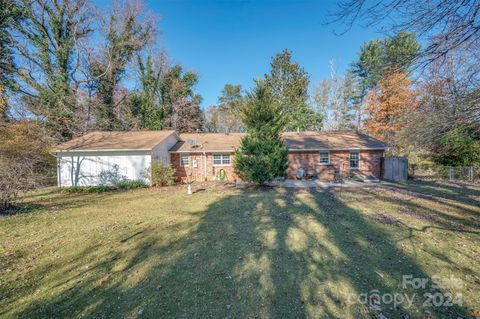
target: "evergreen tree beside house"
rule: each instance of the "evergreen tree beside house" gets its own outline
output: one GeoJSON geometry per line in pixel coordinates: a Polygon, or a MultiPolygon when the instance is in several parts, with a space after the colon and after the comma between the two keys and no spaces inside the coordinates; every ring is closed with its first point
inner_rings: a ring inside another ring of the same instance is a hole
{"type": "Polygon", "coordinates": [[[281,107],[267,89],[261,85],[257,85],[253,92],[248,95],[246,104],[242,111],[241,118],[247,134],[241,141],[240,146],[235,155],[235,171],[242,180],[260,185],[279,176],[284,176],[287,165],[287,159],[288,151],[281,138],[281,134],[285,126],[285,119],[281,110],[281,107]]]}

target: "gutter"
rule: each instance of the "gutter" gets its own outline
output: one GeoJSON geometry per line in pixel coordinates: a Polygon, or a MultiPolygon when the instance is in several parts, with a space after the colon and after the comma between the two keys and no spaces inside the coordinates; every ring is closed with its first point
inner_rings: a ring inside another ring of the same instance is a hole
{"type": "Polygon", "coordinates": [[[206,153],[229,153],[234,152],[236,151],[231,149],[229,150],[194,150],[176,151],[169,151],[169,153],[206,153]]]}
{"type": "Polygon", "coordinates": [[[289,152],[296,152],[315,151],[349,151],[353,150],[357,151],[368,150],[386,150],[387,148],[388,147],[369,148],[360,148],[357,147],[353,148],[324,148],[304,149],[288,149],[289,152]]]}
{"type": "Polygon", "coordinates": [[[148,149],[94,149],[82,149],[62,150],[55,150],[54,153],[65,153],[84,152],[112,152],[131,151],[150,151],[154,150],[150,148],[148,149]]]}
{"type": "MultiPolygon", "coordinates": [[[[289,152],[296,152],[317,151],[348,151],[353,150],[357,151],[366,150],[388,150],[388,147],[365,148],[360,148],[356,147],[357,148],[323,148],[301,149],[288,149],[289,152]]],[[[191,150],[173,151],[169,151],[169,153],[234,153],[235,149],[231,150],[201,150],[203,151],[195,150],[191,150]]]]}

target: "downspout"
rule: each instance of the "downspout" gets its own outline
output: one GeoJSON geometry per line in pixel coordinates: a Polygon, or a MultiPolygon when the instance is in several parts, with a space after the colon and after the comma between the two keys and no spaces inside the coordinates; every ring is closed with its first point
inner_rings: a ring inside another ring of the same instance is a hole
{"type": "Polygon", "coordinates": [[[203,154],[204,156],[204,178],[206,182],[207,180],[207,160],[206,153],[204,150],[203,154]]]}
{"type": "MultiPolygon", "coordinates": [[[[149,170],[148,177],[148,182],[152,187],[152,169],[153,155],[153,148],[152,151],[150,154],[150,165],[148,171],[147,169],[147,173],[149,170]]],[[[169,163],[170,161],[169,156],[170,158],[170,153],[168,153],[168,157],[167,159],[169,163]]]]}
{"type": "Polygon", "coordinates": [[[57,184],[60,189],[62,187],[61,182],[62,178],[61,173],[61,166],[60,159],[61,158],[57,157],[57,184]]]}

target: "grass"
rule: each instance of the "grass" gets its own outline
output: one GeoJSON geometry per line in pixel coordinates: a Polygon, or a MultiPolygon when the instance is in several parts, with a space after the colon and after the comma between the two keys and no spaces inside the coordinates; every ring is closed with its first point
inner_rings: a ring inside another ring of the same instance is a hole
{"type": "Polygon", "coordinates": [[[210,185],[188,197],[184,189],[138,189],[124,192],[69,194],[47,189],[25,197],[25,203],[38,208],[11,216],[0,216],[0,317],[67,317],[124,318],[137,317],[216,318],[221,317],[244,318],[376,318],[381,313],[388,318],[470,318],[472,309],[480,308],[480,192],[479,188],[429,182],[358,189],[304,190],[278,189],[257,191],[210,185]],[[380,306],[368,305],[353,301],[353,297],[368,294],[375,305],[375,289],[382,296],[388,293],[414,298],[410,308],[405,302],[398,305],[382,302],[380,306]],[[424,288],[401,287],[403,274],[430,280],[424,288]],[[450,306],[423,305],[428,298],[425,293],[447,300],[449,296],[461,296],[450,306]],[[431,279],[453,277],[462,284],[432,288],[431,279]]]}

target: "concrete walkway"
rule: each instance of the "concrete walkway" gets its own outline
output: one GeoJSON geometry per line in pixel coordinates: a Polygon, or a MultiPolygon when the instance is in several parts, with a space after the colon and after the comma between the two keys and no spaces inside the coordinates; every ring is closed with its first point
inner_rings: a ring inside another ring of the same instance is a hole
{"type": "Polygon", "coordinates": [[[334,187],[358,187],[381,186],[386,185],[391,184],[385,181],[363,182],[351,180],[346,180],[341,183],[328,182],[324,182],[316,180],[311,181],[303,180],[296,180],[288,179],[284,181],[276,181],[269,183],[270,186],[274,186],[292,188],[321,188],[326,189],[334,187]]]}

